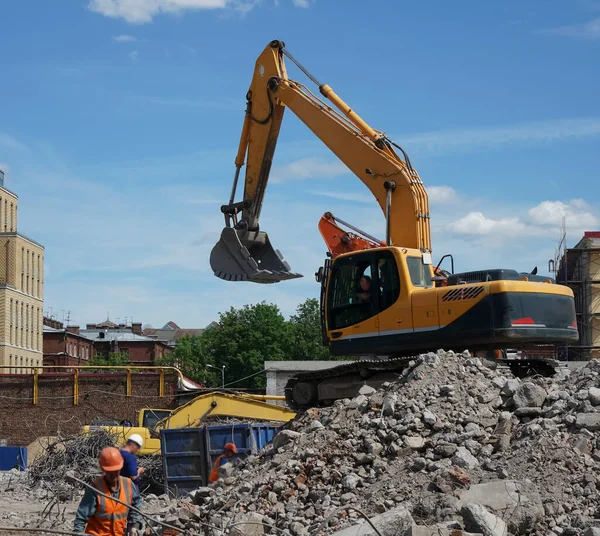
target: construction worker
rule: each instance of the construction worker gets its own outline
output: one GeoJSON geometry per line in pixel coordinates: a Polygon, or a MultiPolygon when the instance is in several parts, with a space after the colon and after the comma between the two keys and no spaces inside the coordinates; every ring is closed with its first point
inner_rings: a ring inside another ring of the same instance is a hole
{"type": "Polygon", "coordinates": [[[237,448],[234,443],[225,443],[224,448],[223,454],[218,456],[213,464],[213,466],[209,480],[211,482],[215,482],[218,480],[219,472],[219,467],[224,464],[229,462],[233,455],[238,453],[237,448]]]}
{"type": "Polygon", "coordinates": [[[92,486],[96,489],[87,488],[77,510],[74,525],[74,532],[90,534],[96,536],[125,536],[128,515],[130,512],[132,525],[130,532],[131,536],[141,536],[141,517],[139,513],[132,510],[127,505],[140,509],[142,501],[140,494],[130,479],[120,476],[119,472],[123,466],[123,459],[118,449],[114,447],[105,447],[100,453],[99,464],[104,474],[96,480],[92,486]],[[118,500],[126,504],[120,503],[107,497],[102,496],[98,492],[118,500]]]}
{"type": "Polygon", "coordinates": [[[127,441],[124,447],[120,449],[120,453],[124,460],[123,467],[120,473],[121,476],[129,478],[133,481],[134,485],[139,489],[139,478],[144,472],[144,468],[138,468],[137,460],[135,455],[143,447],[143,438],[138,434],[132,434],[127,439],[127,441]]]}

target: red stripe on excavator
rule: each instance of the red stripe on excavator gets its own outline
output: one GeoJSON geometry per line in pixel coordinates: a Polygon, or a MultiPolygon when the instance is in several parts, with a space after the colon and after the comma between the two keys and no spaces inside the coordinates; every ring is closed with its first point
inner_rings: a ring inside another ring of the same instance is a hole
{"type": "Polygon", "coordinates": [[[511,325],[530,325],[535,324],[535,322],[532,318],[528,317],[524,318],[522,318],[512,321],[511,320],[511,325]]]}

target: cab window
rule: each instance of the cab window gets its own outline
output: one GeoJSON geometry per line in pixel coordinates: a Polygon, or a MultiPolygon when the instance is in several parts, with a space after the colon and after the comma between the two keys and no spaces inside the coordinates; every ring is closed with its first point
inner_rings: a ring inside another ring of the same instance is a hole
{"type": "Polygon", "coordinates": [[[422,258],[420,257],[410,256],[406,258],[409,274],[413,285],[419,287],[432,287],[433,285],[431,278],[430,266],[423,263],[422,258]]]}
{"type": "Polygon", "coordinates": [[[393,255],[390,251],[361,253],[343,258],[334,263],[332,271],[328,299],[329,329],[341,329],[361,322],[392,306],[400,296],[400,280],[396,262],[393,255]]]}
{"type": "Polygon", "coordinates": [[[362,322],[376,314],[376,300],[377,296],[373,282],[372,272],[373,256],[370,252],[343,258],[334,263],[328,297],[329,313],[329,323],[330,329],[341,329],[362,322]]]}
{"type": "Polygon", "coordinates": [[[159,421],[171,415],[172,412],[168,410],[146,410],[144,413],[142,426],[146,428],[153,429],[159,421]]]}

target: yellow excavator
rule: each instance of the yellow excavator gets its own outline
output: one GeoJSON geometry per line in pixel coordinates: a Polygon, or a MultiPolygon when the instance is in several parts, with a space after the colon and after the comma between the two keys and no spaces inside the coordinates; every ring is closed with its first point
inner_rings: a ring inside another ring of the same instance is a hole
{"type": "Polygon", "coordinates": [[[249,91],[229,203],[221,207],[226,225],[209,258],[215,276],[233,282],[274,283],[299,277],[259,227],[259,219],[284,112],[287,107],[367,186],[385,215],[385,241],[369,249],[347,252],[328,258],[315,275],[321,286],[321,318],[323,342],[334,356],[361,356],[361,360],[316,373],[304,373],[288,380],[285,399],[293,410],[330,403],[337,398],[353,396],[362,384],[377,385],[392,378],[407,365],[410,355],[436,349],[477,351],[575,342],[578,338],[573,292],[567,287],[509,269],[493,269],[456,273],[439,270],[442,261],[453,256],[444,254],[437,266],[433,265],[428,195],[423,183],[405,151],[381,131],[372,128],[326,84],[320,83],[291,55],[281,40],[269,43],[257,59],[249,91]],[[287,77],[284,57],[296,65],[318,88],[322,99],[304,85],[287,77]],[[241,170],[246,161],[243,200],[235,202],[241,170]]]}
{"type": "Polygon", "coordinates": [[[103,429],[114,435],[117,446],[123,446],[131,434],[139,434],[142,438],[144,443],[139,452],[140,455],[161,455],[161,449],[160,430],[197,427],[217,419],[230,419],[260,422],[287,422],[295,417],[295,413],[287,408],[279,405],[268,403],[268,401],[283,401],[281,396],[257,395],[213,391],[199,395],[187,403],[172,410],[144,408],[139,411],[137,425],[112,424],[104,423],[87,425],[81,428],[81,435],[88,435],[99,429],[103,429]]]}

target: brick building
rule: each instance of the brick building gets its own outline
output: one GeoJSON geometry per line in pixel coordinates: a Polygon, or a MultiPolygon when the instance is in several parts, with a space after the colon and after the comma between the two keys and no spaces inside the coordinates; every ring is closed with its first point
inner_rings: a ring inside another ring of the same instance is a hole
{"type": "Polygon", "coordinates": [[[0,373],[10,373],[14,374],[32,372],[25,367],[36,367],[42,364],[43,325],[44,263],[44,247],[33,240],[17,232],[17,212],[18,196],[4,187],[4,174],[0,169],[0,367],[0,373]]]}
{"type": "Polygon", "coordinates": [[[111,353],[122,353],[128,355],[130,363],[140,365],[151,365],[157,360],[163,357],[173,349],[165,341],[141,335],[141,323],[133,323],[130,327],[123,324],[116,324],[108,321],[97,324],[87,324],[85,329],[75,326],[64,327],[62,323],[49,319],[44,319],[44,365],[50,366],[55,365],[71,366],[88,364],[89,360],[98,355],[107,355],[111,353]]]}
{"type": "MultiPolygon", "coordinates": [[[[170,346],[175,346],[178,340],[186,336],[199,336],[204,332],[206,328],[180,328],[174,321],[169,321],[161,328],[146,327],[143,331],[143,335],[160,340],[167,341],[170,346]]],[[[214,321],[211,325],[215,324],[214,321]]]]}

